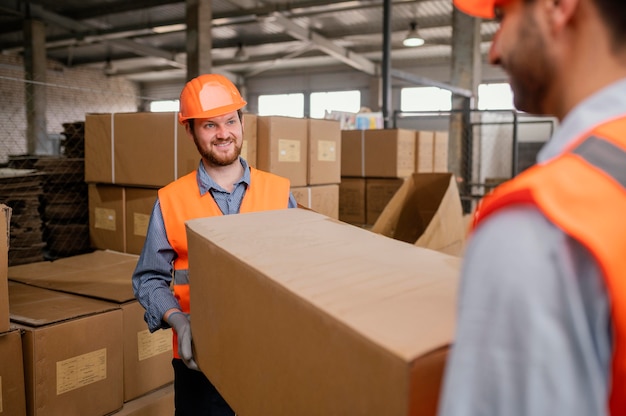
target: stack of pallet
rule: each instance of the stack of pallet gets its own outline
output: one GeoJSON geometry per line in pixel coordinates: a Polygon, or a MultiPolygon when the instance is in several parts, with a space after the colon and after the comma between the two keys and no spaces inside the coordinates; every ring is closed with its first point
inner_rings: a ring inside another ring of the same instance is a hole
{"type": "Polygon", "coordinates": [[[43,235],[43,226],[41,217],[39,213],[41,196],[43,195],[43,189],[44,175],[32,169],[24,169],[2,168],[0,172],[0,201],[12,209],[11,224],[10,246],[8,258],[9,265],[15,265],[29,263],[43,260],[43,250],[45,246],[43,235]]]}
{"type": "Polygon", "coordinates": [[[45,178],[41,203],[41,212],[44,229],[44,238],[47,244],[47,255],[51,258],[65,257],[87,252],[91,250],[89,238],[87,185],[84,180],[84,158],[71,159],[66,157],[45,157],[39,159],[35,164],[36,169],[45,174],[45,178]]]}

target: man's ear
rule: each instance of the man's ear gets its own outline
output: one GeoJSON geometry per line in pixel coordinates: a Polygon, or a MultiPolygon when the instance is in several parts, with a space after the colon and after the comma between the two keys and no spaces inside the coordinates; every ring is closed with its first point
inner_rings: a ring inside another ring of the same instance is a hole
{"type": "Polygon", "coordinates": [[[184,123],[185,129],[186,132],[189,137],[193,137],[193,133],[191,129],[191,124],[187,119],[184,123]]]}
{"type": "Polygon", "coordinates": [[[562,31],[571,21],[580,5],[581,0],[547,0],[548,6],[548,11],[550,14],[550,21],[552,29],[556,33],[562,31]]]}

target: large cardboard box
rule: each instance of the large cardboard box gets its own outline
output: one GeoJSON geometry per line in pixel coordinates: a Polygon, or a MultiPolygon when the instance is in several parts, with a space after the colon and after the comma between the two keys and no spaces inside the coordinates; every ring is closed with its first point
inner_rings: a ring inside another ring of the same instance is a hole
{"type": "Polygon", "coordinates": [[[338,220],[339,214],[339,184],[329,184],[327,185],[321,185],[291,188],[291,192],[298,203],[304,207],[319,213],[338,220]]]}
{"type": "Polygon", "coordinates": [[[111,303],[9,281],[10,314],[13,324],[24,331],[22,335],[25,377],[27,412],[29,416],[68,415],[103,415],[121,408],[123,401],[122,311],[111,303]]]}
{"type": "Polygon", "coordinates": [[[7,273],[8,267],[8,255],[10,235],[10,226],[11,208],[3,204],[0,204],[0,333],[8,331],[10,326],[8,299],[7,273]]]}
{"type": "Polygon", "coordinates": [[[341,180],[341,135],[340,122],[336,120],[314,119],[308,119],[308,164],[307,185],[338,184],[341,180]]]}
{"type": "Polygon", "coordinates": [[[139,113],[87,114],[85,124],[85,181],[92,183],[101,183],[161,187],[198,168],[200,157],[192,139],[188,137],[183,126],[178,123],[177,112],[155,113],[151,112],[139,113]]]}
{"type": "Polygon", "coordinates": [[[150,333],[144,320],[144,310],[134,297],[131,278],[139,256],[110,251],[99,251],[60,259],[53,262],[42,262],[9,267],[9,280],[44,288],[107,301],[117,308],[121,308],[123,320],[123,377],[124,401],[128,401],[173,381],[173,370],[171,366],[172,350],[172,334],[171,329],[150,333]]]}
{"type": "Polygon", "coordinates": [[[460,256],[463,252],[466,230],[460,198],[454,175],[450,173],[423,173],[413,175],[404,182],[389,202],[372,227],[371,231],[396,239],[449,254],[460,256]]]}
{"type": "Polygon", "coordinates": [[[403,129],[379,129],[375,130],[342,130],[341,167],[341,176],[365,177],[400,178],[410,176],[415,170],[415,131],[403,129]]]}
{"type": "Polygon", "coordinates": [[[366,192],[365,196],[366,216],[366,225],[373,225],[394,195],[404,182],[404,179],[398,178],[366,178],[366,192]]]}
{"type": "Polygon", "coordinates": [[[243,113],[243,141],[242,145],[241,156],[248,162],[249,166],[256,167],[257,165],[257,115],[249,113],[243,113]]]}
{"type": "Polygon", "coordinates": [[[280,116],[257,116],[257,167],[261,170],[267,171],[289,179],[292,187],[307,186],[307,152],[308,124],[306,119],[280,116]]]}
{"type": "Polygon", "coordinates": [[[366,223],[366,211],[365,198],[366,182],[365,178],[360,178],[342,177],[339,187],[339,220],[356,225],[362,225],[366,223]]]}
{"type": "Polygon", "coordinates": [[[286,210],[197,219],[188,222],[191,322],[198,364],[237,413],[245,415],[389,415],[435,415],[446,356],[453,336],[460,259],[385,237],[304,209],[286,210]]]}
{"type": "Polygon", "coordinates": [[[22,347],[21,334],[19,330],[14,330],[0,334],[0,355],[2,358],[0,361],[0,415],[5,416],[26,416],[26,407],[22,347]]]}

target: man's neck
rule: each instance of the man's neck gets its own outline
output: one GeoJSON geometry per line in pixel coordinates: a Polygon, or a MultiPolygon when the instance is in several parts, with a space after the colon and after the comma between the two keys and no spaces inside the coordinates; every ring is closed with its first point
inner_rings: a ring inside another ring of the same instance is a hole
{"type": "Polygon", "coordinates": [[[234,188],[234,184],[240,179],[241,179],[244,173],[243,167],[239,159],[239,158],[229,165],[223,166],[210,164],[203,160],[204,167],[207,173],[217,184],[228,192],[232,192],[234,188]]]}

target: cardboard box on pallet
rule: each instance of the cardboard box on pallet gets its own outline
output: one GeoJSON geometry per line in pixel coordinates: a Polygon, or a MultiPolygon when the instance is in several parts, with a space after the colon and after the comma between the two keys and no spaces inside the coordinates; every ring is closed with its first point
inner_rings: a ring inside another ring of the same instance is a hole
{"type": "Polygon", "coordinates": [[[378,218],[371,231],[392,238],[427,248],[458,256],[462,255],[466,234],[466,230],[459,193],[454,175],[450,173],[416,173],[406,180],[391,199],[378,218]]]}
{"type": "Polygon", "coordinates": [[[124,401],[131,400],[168,383],[173,381],[173,371],[170,363],[172,356],[172,336],[171,329],[150,333],[143,318],[144,310],[135,299],[132,289],[131,277],[136,265],[138,256],[106,250],[64,258],[51,262],[42,262],[9,267],[9,280],[44,288],[106,301],[122,311],[123,323],[123,343],[120,339],[120,348],[123,348],[123,385],[124,401]]]}
{"type": "Polygon", "coordinates": [[[280,116],[257,116],[257,168],[289,179],[292,187],[307,186],[307,160],[308,124],[306,119],[280,116]]]}
{"type": "Polygon", "coordinates": [[[341,181],[341,135],[340,122],[335,120],[313,119],[308,119],[308,162],[307,185],[314,185],[337,184],[341,181]]]}
{"type": "Polygon", "coordinates": [[[24,381],[24,373],[21,334],[19,330],[14,329],[0,334],[0,355],[2,358],[0,361],[0,415],[15,416],[26,416],[25,386],[24,381]]]}
{"type": "Polygon", "coordinates": [[[137,113],[87,114],[85,124],[85,182],[160,187],[196,169],[201,160],[194,143],[187,135],[183,126],[178,123],[177,112],[155,113],[147,112],[137,113]]]}
{"type": "Polygon", "coordinates": [[[8,255],[10,235],[10,226],[11,208],[3,204],[0,204],[0,333],[8,331],[10,327],[8,300],[7,272],[8,268],[8,255]]]}
{"type": "Polygon", "coordinates": [[[443,131],[416,131],[416,173],[448,172],[448,133],[443,131]]]}
{"type": "Polygon", "coordinates": [[[9,303],[12,323],[23,331],[22,339],[25,378],[27,411],[29,416],[66,415],[105,415],[121,408],[123,401],[122,311],[111,303],[71,294],[59,292],[10,281],[9,286],[9,303]]]}
{"type": "Polygon", "coordinates": [[[257,415],[334,415],[362,414],[435,416],[446,355],[453,336],[460,259],[385,237],[304,209],[292,209],[198,219],[186,222],[189,246],[192,328],[198,364],[237,413],[257,415]]]}
{"type": "Polygon", "coordinates": [[[339,184],[329,184],[327,185],[321,185],[291,188],[291,192],[298,203],[304,207],[319,213],[338,220],[339,212],[339,184]]]}
{"type": "Polygon", "coordinates": [[[376,130],[342,130],[341,167],[341,176],[362,177],[398,178],[410,176],[415,170],[415,131],[403,129],[380,129],[376,130]]]}

